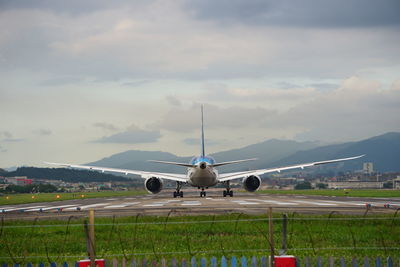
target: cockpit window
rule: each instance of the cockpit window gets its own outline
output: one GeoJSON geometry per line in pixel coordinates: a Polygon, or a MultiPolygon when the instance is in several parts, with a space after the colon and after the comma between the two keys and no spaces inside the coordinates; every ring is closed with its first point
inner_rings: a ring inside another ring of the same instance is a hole
{"type": "Polygon", "coordinates": [[[204,157],[196,157],[192,158],[192,161],[191,159],[190,164],[195,165],[199,163],[200,162],[206,162],[211,165],[215,164],[215,160],[211,157],[210,156],[206,156],[204,157]]]}

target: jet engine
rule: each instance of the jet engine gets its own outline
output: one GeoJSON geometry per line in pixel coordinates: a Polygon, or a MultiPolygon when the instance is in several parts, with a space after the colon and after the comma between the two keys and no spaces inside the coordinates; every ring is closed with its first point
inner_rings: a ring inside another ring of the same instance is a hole
{"type": "Polygon", "coordinates": [[[147,178],[145,181],[145,187],[147,191],[152,193],[155,194],[159,193],[162,189],[163,187],[163,183],[162,179],[155,177],[150,177],[152,178],[147,178]]]}
{"type": "Polygon", "coordinates": [[[243,186],[246,191],[253,192],[257,190],[260,186],[261,184],[261,180],[259,176],[252,175],[243,179],[243,186]]]}

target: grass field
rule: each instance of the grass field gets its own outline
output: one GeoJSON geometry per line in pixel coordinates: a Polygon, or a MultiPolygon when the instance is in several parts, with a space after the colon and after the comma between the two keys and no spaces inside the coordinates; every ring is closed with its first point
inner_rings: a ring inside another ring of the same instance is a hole
{"type": "Polygon", "coordinates": [[[86,198],[112,197],[142,195],[147,194],[147,192],[143,190],[139,190],[135,191],[108,191],[92,192],[70,193],[48,193],[26,194],[12,194],[0,196],[0,205],[8,205],[28,203],[41,202],[46,202],[66,200],[86,198]]]}
{"type": "MultiPolygon", "coordinates": [[[[115,257],[158,259],[163,258],[189,259],[193,256],[200,257],[260,256],[269,254],[268,223],[266,215],[255,216],[240,214],[229,214],[214,216],[146,216],[103,218],[95,218],[97,257],[109,259],[115,257]]],[[[299,256],[324,257],[330,256],[351,258],[355,257],[398,256],[400,247],[400,221],[396,213],[389,215],[352,216],[335,214],[321,216],[313,215],[300,215],[295,213],[289,215],[287,231],[287,240],[288,254],[299,256]]],[[[71,217],[68,221],[63,220],[3,221],[0,230],[0,263],[5,262],[55,262],[72,261],[86,257],[86,238],[82,220],[71,217]]],[[[281,246],[282,224],[282,214],[274,214],[274,237],[276,254],[281,246]]]]}
{"type": "Polygon", "coordinates": [[[362,197],[400,197],[400,190],[386,189],[348,189],[342,190],[344,189],[338,190],[327,189],[319,190],[278,190],[273,189],[269,190],[260,190],[255,193],[262,194],[269,194],[292,195],[310,195],[333,196],[341,196],[362,197]]]}

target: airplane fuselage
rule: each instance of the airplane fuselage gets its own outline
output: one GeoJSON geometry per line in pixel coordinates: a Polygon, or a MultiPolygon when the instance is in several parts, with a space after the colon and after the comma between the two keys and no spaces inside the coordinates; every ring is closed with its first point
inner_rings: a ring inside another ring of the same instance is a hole
{"type": "Polygon", "coordinates": [[[195,167],[189,167],[187,175],[188,179],[188,183],[192,186],[196,187],[205,188],[213,186],[218,183],[217,176],[218,178],[218,171],[211,165],[215,163],[215,161],[212,157],[206,156],[199,156],[201,157],[196,157],[191,160],[190,164],[191,164],[195,167]]]}

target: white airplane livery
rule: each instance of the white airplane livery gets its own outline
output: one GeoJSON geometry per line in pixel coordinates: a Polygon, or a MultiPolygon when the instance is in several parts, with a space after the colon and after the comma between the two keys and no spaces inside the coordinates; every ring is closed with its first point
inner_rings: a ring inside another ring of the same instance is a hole
{"type": "Polygon", "coordinates": [[[365,155],[337,159],[292,165],[281,167],[235,172],[225,173],[218,173],[216,167],[256,160],[257,158],[217,163],[211,156],[207,156],[205,152],[203,113],[203,105],[201,108],[201,155],[193,158],[189,163],[183,163],[163,161],[151,160],[152,162],[182,166],[187,168],[187,174],[153,172],[136,170],[111,168],[94,166],[44,162],[48,164],[65,167],[111,172],[138,175],[145,180],[144,185],[147,191],[154,194],[159,193],[163,188],[163,180],[176,181],[176,189],[173,193],[174,198],[183,196],[182,186],[187,184],[191,186],[196,187],[200,190],[200,197],[206,197],[206,189],[219,184],[223,184],[226,189],[223,192],[223,196],[233,196],[233,192],[230,187],[230,181],[242,178],[243,188],[250,192],[257,191],[261,184],[261,180],[260,175],[268,173],[300,168],[303,169],[307,167],[340,162],[356,159],[365,155]]]}

